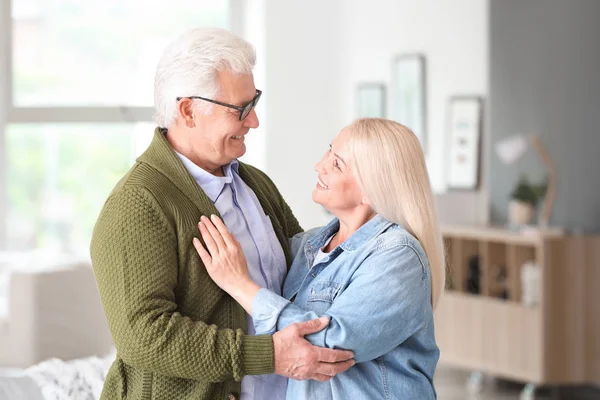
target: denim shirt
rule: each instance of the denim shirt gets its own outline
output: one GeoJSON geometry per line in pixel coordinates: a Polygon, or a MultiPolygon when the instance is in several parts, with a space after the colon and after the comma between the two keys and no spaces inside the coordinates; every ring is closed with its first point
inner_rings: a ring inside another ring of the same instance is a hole
{"type": "Polygon", "coordinates": [[[375,216],[313,267],[314,255],[339,228],[339,222],[336,218],[324,228],[319,228],[297,235],[291,239],[294,261],[284,283],[283,297],[262,288],[253,301],[253,320],[257,334],[272,333],[294,323],[324,316],[330,317],[330,323],[324,330],[306,337],[312,344],[323,347],[354,351],[356,364],[347,371],[334,377],[327,382],[289,380],[285,400],[304,399],[399,399],[420,400],[437,399],[433,379],[440,352],[435,341],[433,315],[431,304],[431,280],[426,254],[417,239],[400,226],[392,223],[379,216],[375,216]]]}

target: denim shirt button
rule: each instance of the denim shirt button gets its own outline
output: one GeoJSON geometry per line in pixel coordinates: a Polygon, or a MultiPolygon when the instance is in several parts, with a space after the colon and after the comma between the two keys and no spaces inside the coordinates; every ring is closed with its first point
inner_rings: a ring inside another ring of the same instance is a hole
{"type": "Polygon", "coordinates": [[[314,295],[316,294],[316,291],[313,289],[312,288],[311,294],[314,295]]]}
{"type": "Polygon", "coordinates": [[[316,273],[312,273],[311,275],[314,279],[316,277],[316,273]]]}

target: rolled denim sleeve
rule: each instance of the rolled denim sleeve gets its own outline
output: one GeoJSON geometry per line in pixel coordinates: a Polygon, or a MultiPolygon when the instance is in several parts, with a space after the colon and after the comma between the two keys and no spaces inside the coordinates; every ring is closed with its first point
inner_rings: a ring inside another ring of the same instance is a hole
{"type": "Polygon", "coordinates": [[[267,334],[272,334],[276,331],[278,319],[282,310],[291,303],[286,299],[265,288],[261,288],[255,297],[252,304],[252,317],[256,334],[256,335],[267,334]]]}
{"type": "MultiPolygon", "coordinates": [[[[406,243],[387,243],[384,248],[380,248],[367,258],[355,272],[348,286],[333,302],[330,308],[323,314],[330,317],[330,324],[321,331],[305,337],[314,345],[330,348],[352,350],[357,362],[372,360],[392,350],[426,325],[428,313],[432,313],[430,299],[430,276],[425,257],[406,243]]],[[[305,310],[270,292],[266,291],[255,298],[253,307],[257,306],[256,313],[261,320],[261,333],[273,333],[276,322],[276,330],[280,330],[293,323],[306,321],[323,316],[311,311],[305,310]],[[262,330],[268,328],[268,332],[262,330]]]]}

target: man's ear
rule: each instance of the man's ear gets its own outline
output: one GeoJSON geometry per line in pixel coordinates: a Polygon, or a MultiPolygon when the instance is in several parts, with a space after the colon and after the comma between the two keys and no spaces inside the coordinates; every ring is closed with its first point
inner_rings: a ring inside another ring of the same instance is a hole
{"type": "Polygon", "coordinates": [[[178,112],[179,116],[185,123],[188,128],[194,128],[195,126],[194,116],[193,101],[188,98],[184,98],[178,102],[178,112]]]}

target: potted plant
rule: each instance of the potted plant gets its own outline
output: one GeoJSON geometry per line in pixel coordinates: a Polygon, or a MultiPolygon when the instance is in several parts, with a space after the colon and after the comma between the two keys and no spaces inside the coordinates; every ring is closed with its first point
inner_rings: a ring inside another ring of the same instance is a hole
{"type": "Polygon", "coordinates": [[[511,200],[509,206],[509,220],[512,225],[525,225],[531,223],[532,220],[535,214],[536,207],[545,194],[547,186],[546,182],[539,185],[532,184],[527,177],[528,176],[522,175],[519,181],[511,194],[511,200]]]}

